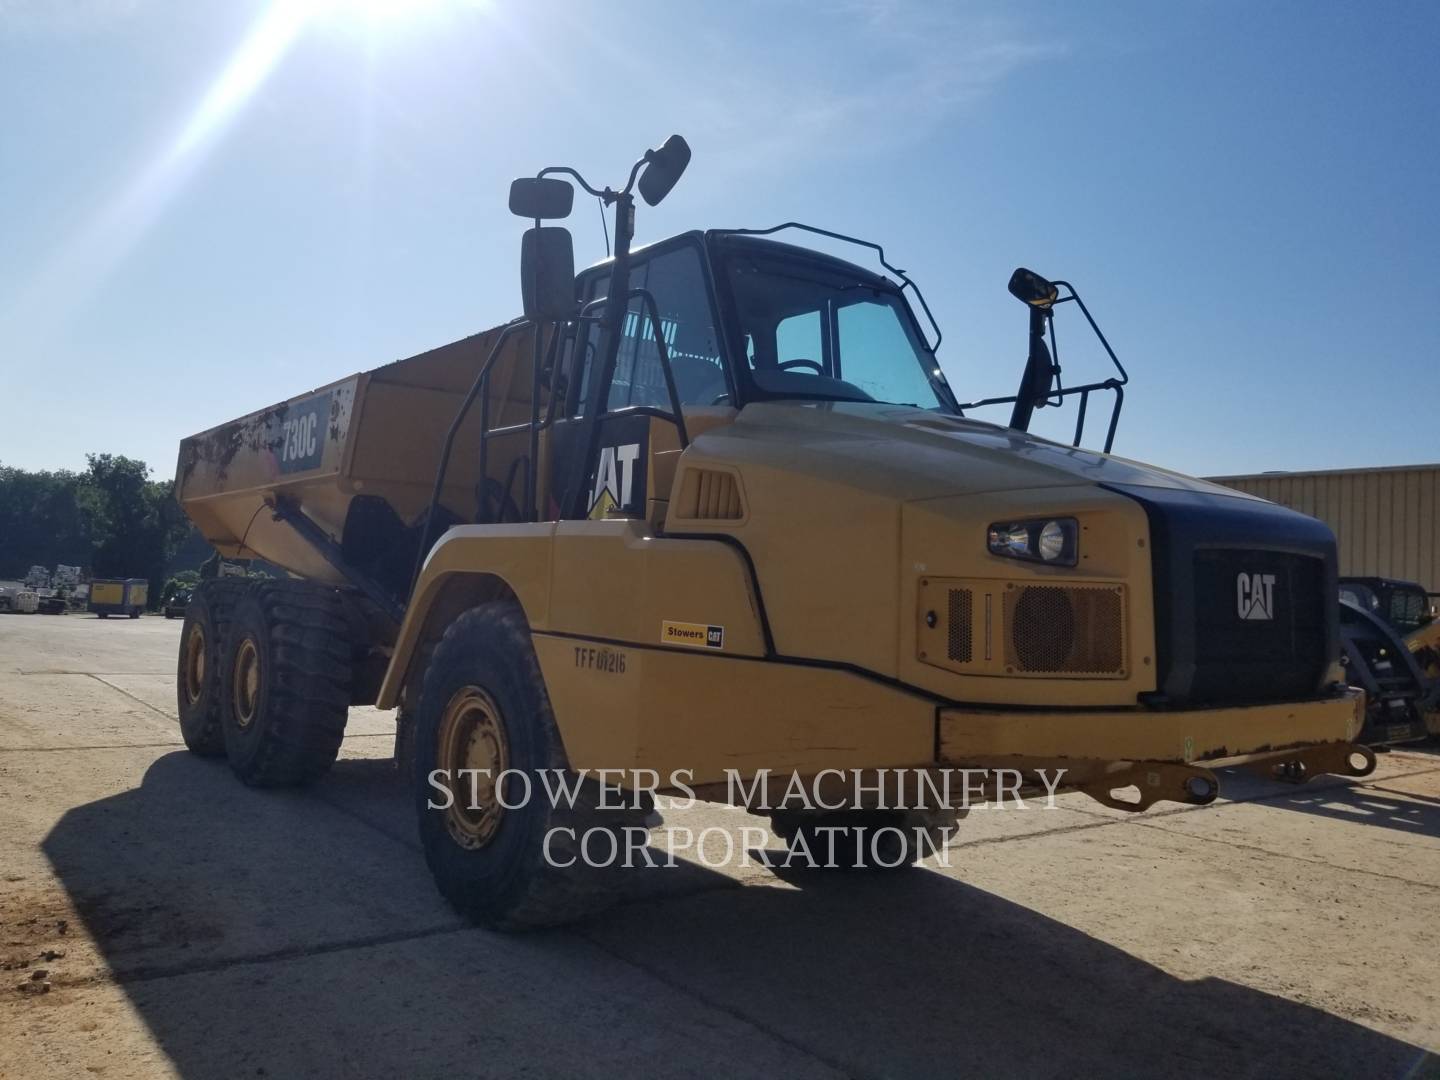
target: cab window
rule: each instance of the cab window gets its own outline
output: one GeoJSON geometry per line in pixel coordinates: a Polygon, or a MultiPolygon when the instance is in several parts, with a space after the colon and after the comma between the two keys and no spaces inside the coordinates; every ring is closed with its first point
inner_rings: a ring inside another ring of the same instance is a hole
{"type": "MultiPolygon", "coordinates": [[[[645,289],[653,293],[659,317],[659,331],[669,354],[676,387],[682,405],[712,405],[728,394],[717,329],[697,247],[685,244],[651,256],[642,256],[631,265],[631,287],[645,289]]],[[[629,304],[608,401],[610,411],[636,405],[668,408],[670,404],[651,320],[643,300],[637,297],[629,304]]],[[[599,326],[592,322],[582,332],[577,343],[583,364],[580,390],[574,411],[583,414],[591,369],[600,340],[599,326]]],[[[586,302],[603,295],[608,286],[608,274],[595,277],[587,291],[586,302]]]]}

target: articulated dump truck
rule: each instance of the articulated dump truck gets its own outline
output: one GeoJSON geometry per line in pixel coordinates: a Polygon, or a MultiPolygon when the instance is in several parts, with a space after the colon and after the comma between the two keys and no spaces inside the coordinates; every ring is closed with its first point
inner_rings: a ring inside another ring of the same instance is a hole
{"type": "Polygon", "coordinates": [[[766,814],[786,844],[896,825],[878,866],[911,866],[967,808],[933,784],[910,806],[884,803],[884,775],[968,770],[997,787],[1008,769],[1021,791],[1082,791],[1109,806],[1141,811],[1162,800],[1202,806],[1218,795],[1217,766],[1241,764],[1280,778],[1368,774],[1375,756],[1353,741],[1364,717],[1363,695],[1345,686],[1338,661],[1336,544],[1324,524],[1261,500],[1109,454],[1127,376],[1072,286],[1021,269],[1009,284],[1029,317],[1029,354],[1015,396],[962,403],[935,358],[940,334],[916,285],[875,245],[805,225],[689,233],[632,251],[636,192],[651,206],[669,192],[691,155],[678,135],[637,161],[623,189],[594,188],[573,168],[552,168],[512,185],[509,209],[531,222],[521,243],[522,316],[499,328],[328,385],[182,441],[176,487],[184,510],[225,558],[262,558],[289,570],[289,580],[211,579],[195,592],[182,626],[177,692],[185,740],[195,753],[225,755],[242,782],[263,787],[311,782],[335,762],[350,706],[372,704],[397,714],[397,755],[412,787],[426,859],[443,894],[471,920],[504,929],[551,924],[592,910],[602,889],[584,882],[575,836],[654,826],[654,795],[683,791],[766,814]],[[1052,343],[1056,310],[1079,311],[1115,363],[1115,377],[1064,387],[1052,343]],[[575,185],[614,210],[614,256],[576,275],[566,229],[575,185]],[[1073,446],[1029,434],[1034,412],[1071,402],[1078,416],[1073,446]],[[757,777],[830,783],[826,799],[759,803],[757,777]],[[780,230],[858,246],[883,272],[772,238],[780,230]],[[1103,453],[1080,448],[1091,398],[1113,404],[1103,453]],[[550,776],[579,783],[577,799],[550,798],[550,776]],[[970,415],[997,405],[1010,413],[1003,426],[970,415]],[[627,798],[607,802],[606,775],[627,798]]]}

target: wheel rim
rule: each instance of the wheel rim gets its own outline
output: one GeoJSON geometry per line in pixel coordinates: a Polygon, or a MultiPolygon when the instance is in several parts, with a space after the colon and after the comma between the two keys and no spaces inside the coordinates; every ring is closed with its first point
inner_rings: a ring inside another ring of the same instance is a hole
{"type": "Polygon", "coordinates": [[[184,689],[188,705],[193,706],[198,703],[203,693],[206,668],[206,645],[203,627],[198,623],[191,625],[185,640],[184,689]]]}
{"type": "Polygon", "coordinates": [[[437,763],[443,783],[451,792],[450,806],[445,812],[446,827],[456,843],[467,849],[480,849],[492,841],[503,815],[503,808],[499,803],[497,781],[508,767],[508,748],[503,720],[496,704],[487,692],[478,686],[466,686],[457,691],[446,705],[439,728],[437,763]],[[467,769],[480,770],[476,774],[460,773],[467,769]]]}
{"type": "Polygon", "coordinates": [[[260,687],[260,656],[253,639],[246,637],[241,642],[237,650],[232,683],[233,711],[238,726],[244,730],[253,722],[257,711],[260,687]]]}

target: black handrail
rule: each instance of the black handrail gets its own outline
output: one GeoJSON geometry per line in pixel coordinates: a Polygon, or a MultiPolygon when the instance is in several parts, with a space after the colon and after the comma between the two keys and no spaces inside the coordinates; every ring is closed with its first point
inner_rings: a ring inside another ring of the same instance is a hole
{"type": "MultiPolygon", "coordinates": [[[[1115,397],[1104,446],[1104,453],[1111,453],[1124,400],[1124,387],[1128,382],[1128,374],[1072,284],[1058,279],[1053,285],[1067,289],[1069,295],[1056,299],[1044,313],[1054,350],[1052,368],[1056,382],[1059,383],[1059,351],[1054,332],[1053,309],[1063,303],[1075,301],[1118,373],[1120,378],[1112,377],[1104,380],[1070,387],[1057,386],[1034,398],[1034,404],[1040,407],[1061,405],[1066,397],[1079,394],[1080,400],[1073,445],[1078,448],[1081,444],[1087,415],[1089,394],[1094,391],[1105,390],[1114,392],[1115,397]]],[[[962,403],[959,407],[962,411],[1000,404],[1016,404],[1024,397],[1023,393],[962,403]]]]}
{"type": "MultiPolygon", "coordinates": [[[[674,381],[668,349],[661,327],[657,304],[651,292],[643,288],[632,288],[627,295],[627,302],[640,297],[646,305],[646,316],[652,327],[663,376],[671,406],[671,414],[656,413],[676,425],[681,450],[689,446],[689,441],[677,388],[674,381]]],[[[604,303],[604,297],[588,302],[581,310],[581,318],[587,317],[585,312],[604,303]]]]}
{"type": "Polygon", "coordinates": [[[866,248],[875,251],[879,263],[903,282],[902,288],[912,289],[935,333],[935,341],[927,345],[932,353],[936,353],[943,338],[943,334],[918,285],[901,269],[893,265],[886,259],[883,247],[877,243],[803,223],[791,221],[765,229],[724,229],[710,230],[717,235],[739,235],[766,236],[788,229],[797,229],[866,248]]]}
{"type": "MultiPolygon", "coordinates": [[[[443,485],[455,439],[464,419],[477,396],[488,383],[488,376],[505,343],[512,334],[528,325],[534,325],[533,320],[522,317],[505,325],[480,369],[448,430],[442,448],[431,498],[426,512],[410,589],[412,595],[431,544],[431,533],[435,511],[440,501],[443,485]]],[[[484,451],[484,441],[482,437],[482,463],[484,451]]],[[[482,483],[485,475],[482,467],[482,483]]]]}

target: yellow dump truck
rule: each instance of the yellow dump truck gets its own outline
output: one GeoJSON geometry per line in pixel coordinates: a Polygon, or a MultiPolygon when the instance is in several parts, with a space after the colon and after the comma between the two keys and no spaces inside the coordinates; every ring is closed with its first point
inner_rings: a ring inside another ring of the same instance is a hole
{"type": "Polygon", "coordinates": [[[134,619],[139,617],[146,608],[148,600],[148,581],[143,578],[125,578],[121,579],[98,579],[91,581],[87,609],[103,620],[111,615],[124,616],[134,619]]]}
{"type": "MultiPolygon", "coordinates": [[[[178,661],[178,710],[192,751],[226,755],[241,780],[261,787],[309,782],[333,764],[351,704],[394,710],[427,860],[443,893],[467,916],[494,927],[524,927],[569,919],[590,902],[554,849],[557,821],[645,822],[649,800],[597,806],[589,782],[577,806],[536,796],[529,777],[620,771],[625,791],[685,790],[766,813],[785,840],[892,824],[954,822],[962,805],[877,806],[875,777],[887,771],[1013,770],[1027,791],[1057,783],[1126,809],[1214,800],[1217,765],[1239,763],[1291,777],[1368,774],[1375,757],[1354,742],[1364,703],[1339,675],[1335,539],[1321,522],[1240,493],[1109,454],[1126,375],[1064,387],[1050,346],[1056,310],[1077,310],[1095,327],[1073,287],[1018,270],[1010,286],[1028,314],[1030,353],[1015,396],[962,403],[936,360],[940,334],[916,286],[875,245],[809,226],[691,232],[632,251],[636,190],[651,205],[666,195],[690,157],[678,136],[637,162],[623,188],[593,187],[575,169],[550,169],[512,185],[510,210],[532,222],[521,243],[522,316],[500,328],[335,382],[182,441],[176,487],[183,509],[224,557],[266,559],[291,571],[291,581],[206,581],[187,608],[178,661]],[[614,256],[576,275],[566,229],[574,184],[614,209],[614,256]],[[825,804],[755,805],[756,776],[870,779],[825,804]],[[1035,409],[1077,403],[1074,446],[1028,433],[1035,409]],[[780,230],[858,245],[878,271],[772,237],[780,230]],[[1114,401],[1103,452],[1082,449],[1086,407],[1106,394],[1114,401]],[[973,417],[987,407],[1009,408],[1005,424],[973,417]]],[[[881,865],[906,865],[925,852],[918,838],[881,865]]]]}

